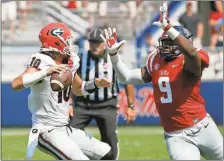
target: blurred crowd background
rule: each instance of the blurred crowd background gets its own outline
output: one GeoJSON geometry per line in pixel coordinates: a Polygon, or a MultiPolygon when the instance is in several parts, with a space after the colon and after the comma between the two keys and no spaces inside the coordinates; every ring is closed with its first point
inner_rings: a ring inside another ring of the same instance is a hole
{"type": "MultiPolygon", "coordinates": [[[[126,0],[114,1],[78,1],[74,0],[66,1],[56,1],[50,4],[46,1],[18,1],[2,0],[2,11],[3,33],[3,42],[8,43],[14,43],[18,42],[23,43],[30,40],[34,42],[37,41],[37,37],[30,37],[30,32],[38,32],[40,27],[51,21],[51,18],[56,19],[62,14],[67,14],[66,10],[69,10],[73,14],[78,16],[79,18],[88,22],[88,28],[113,26],[117,28],[121,36],[122,36],[126,39],[133,39],[140,30],[158,13],[158,7],[161,1],[146,1],[140,0],[130,1],[126,0]],[[61,10],[62,6],[65,10],[61,10]]],[[[222,1],[212,1],[208,2],[200,1],[196,2],[187,1],[185,7],[185,12],[181,15],[178,16],[179,23],[188,29],[193,33],[198,44],[212,47],[223,46],[223,5],[222,1]]],[[[145,34],[147,46],[152,46],[154,45],[149,34],[145,34]]]]}
{"type": "MultiPolygon", "coordinates": [[[[162,32],[157,27],[152,26],[152,22],[158,18],[159,14],[159,5],[163,2],[159,1],[146,1],[140,0],[130,1],[126,0],[114,1],[78,1],[74,0],[64,1],[18,1],[2,0],[2,34],[3,54],[9,52],[14,52],[19,53],[20,50],[23,53],[28,52],[32,53],[37,51],[39,46],[38,34],[43,26],[50,22],[59,21],[66,23],[72,30],[75,36],[75,43],[79,45],[80,51],[88,49],[88,41],[85,40],[90,30],[96,27],[102,28],[112,27],[116,27],[118,32],[119,38],[127,40],[127,42],[123,50],[126,62],[131,68],[139,67],[144,63],[147,56],[150,51],[156,48],[158,44],[158,38],[162,32]],[[34,50],[28,50],[33,47],[34,50]],[[15,50],[15,46],[19,49],[15,50]],[[28,48],[25,51],[24,47],[28,48]],[[13,46],[14,50],[11,50],[13,46]]],[[[211,64],[215,64],[215,75],[221,71],[222,71],[222,62],[223,42],[223,1],[169,1],[169,19],[173,25],[181,25],[190,30],[193,34],[195,47],[201,48],[201,47],[205,48],[208,52],[216,55],[211,64]]]]}

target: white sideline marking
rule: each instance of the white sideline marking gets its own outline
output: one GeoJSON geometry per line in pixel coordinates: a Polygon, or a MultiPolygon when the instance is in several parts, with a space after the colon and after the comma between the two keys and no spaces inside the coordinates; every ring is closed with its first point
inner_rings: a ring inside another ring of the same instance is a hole
{"type": "MultiPolygon", "coordinates": [[[[130,135],[128,136],[135,135],[161,135],[163,134],[163,130],[158,128],[159,129],[153,129],[149,127],[150,128],[144,127],[146,128],[124,128],[118,129],[118,135],[130,135]]],[[[2,129],[2,136],[28,136],[29,134],[29,129],[2,129]]],[[[87,132],[92,135],[99,134],[99,132],[97,128],[87,128],[86,131],[87,132]]]]}
{"type": "Polygon", "coordinates": [[[2,136],[23,136],[27,135],[28,137],[29,133],[30,132],[22,131],[2,131],[2,136]]]}

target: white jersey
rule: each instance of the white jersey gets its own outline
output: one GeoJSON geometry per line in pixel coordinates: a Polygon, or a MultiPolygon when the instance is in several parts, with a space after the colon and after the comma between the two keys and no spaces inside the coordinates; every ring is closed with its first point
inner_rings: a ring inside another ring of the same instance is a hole
{"type": "MultiPolygon", "coordinates": [[[[71,90],[71,87],[69,87],[59,92],[55,92],[51,89],[50,84],[50,76],[48,76],[34,85],[30,87],[31,91],[28,97],[28,103],[29,109],[32,114],[32,119],[33,125],[38,124],[40,124],[46,126],[57,126],[64,125],[68,124],[69,118],[69,98],[71,90]]],[[[45,68],[49,68],[51,66],[56,65],[55,61],[49,56],[44,54],[38,53],[34,54],[33,54],[28,64],[28,67],[32,66],[37,68],[41,70],[45,68]]],[[[74,76],[75,73],[79,67],[79,58],[77,57],[71,57],[72,62],[73,60],[73,65],[71,65],[71,70],[74,76]]]]}

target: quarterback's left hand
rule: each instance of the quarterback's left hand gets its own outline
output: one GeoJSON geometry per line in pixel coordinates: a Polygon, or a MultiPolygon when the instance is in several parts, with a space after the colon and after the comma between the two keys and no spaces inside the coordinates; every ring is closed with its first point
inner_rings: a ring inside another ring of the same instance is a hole
{"type": "Polygon", "coordinates": [[[125,112],[125,116],[127,120],[127,124],[128,123],[134,122],[136,118],[136,114],[134,109],[130,108],[127,108],[125,112]]]}
{"type": "Polygon", "coordinates": [[[112,82],[105,78],[95,78],[95,83],[98,88],[110,88],[113,83],[112,82]]]}
{"type": "Polygon", "coordinates": [[[108,29],[104,29],[105,37],[101,34],[102,35],[100,35],[103,40],[105,44],[105,46],[107,50],[110,55],[116,55],[119,49],[119,48],[127,41],[123,40],[119,42],[117,42],[117,35],[116,30],[117,29],[113,28],[113,33],[110,27],[108,29]]]}
{"type": "Polygon", "coordinates": [[[161,7],[160,5],[160,17],[159,21],[157,21],[153,22],[153,25],[155,25],[159,27],[165,31],[166,31],[172,26],[169,24],[168,17],[168,8],[167,3],[163,3],[161,7]]]}

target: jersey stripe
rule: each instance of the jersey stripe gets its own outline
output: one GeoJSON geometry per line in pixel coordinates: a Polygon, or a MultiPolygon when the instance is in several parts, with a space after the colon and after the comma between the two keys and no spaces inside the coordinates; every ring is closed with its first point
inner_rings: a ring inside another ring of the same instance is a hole
{"type": "MultiPolygon", "coordinates": [[[[98,65],[99,60],[97,59],[95,62],[95,78],[99,78],[99,63],[98,65]]],[[[95,93],[95,100],[98,101],[99,99],[99,91],[98,89],[95,93]]]]}
{"type": "MultiPolygon", "coordinates": [[[[88,54],[87,59],[86,70],[87,68],[86,72],[86,76],[85,81],[88,81],[89,79],[89,74],[88,74],[90,70],[90,54],[88,54]]],[[[87,95],[87,99],[89,99],[89,95],[87,95]]]]}
{"type": "Polygon", "coordinates": [[[49,140],[44,139],[44,136],[43,138],[42,134],[39,135],[39,140],[41,143],[43,145],[50,150],[54,152],[55,155],[56,153],[58,157],[68,160],[73,160],[70,158],[57,148],[48,141],[49,140]]]}
{"type": "MultiPolygon", "coordinates": [[[[107,65],[107,67],[108,67],[107,63],[107,57],[108,59],[107,53],[105,57],[104,55],[103,69],[104,70],[103,73],[103,77],[104,77],[108,79],[108,69],[109,68],[104,67],[107,65]]],[[[104,88],[103,91],[104,89],[104,100],[107,100],[108,96],[108,88],[104,88]]]]}
{"type": "Polygon", "coordinates": [[[158,51],[156,49],[152,51],[148,56],[146,63],[146,67],[149,74],[150,74],[149,65],[153,54],[156,54],[154,53],[158,51]]]}
{"type": "MultiPolygon", "coordinates": [[[[94,73],[95,69],[95,61],[96,60],[92,59],[90,61],[90,71],[92,72],[87,73],[85,73],[89,75],[89,78],[90,80],[95,78],[95,71],[94,73]]],[[[91,94],[89,96],[90,101],[91,100],[95,100],[95,92],[91,94]]]]}
{"type": "Polygon", "coordinates": [[[150,74],[152,72],[152,68],[153,62],[154,59],[157,54],[157,52],[154,52],[158,50],[154,50],[153,53],[153,54],[150,60],[150,74]]]}

